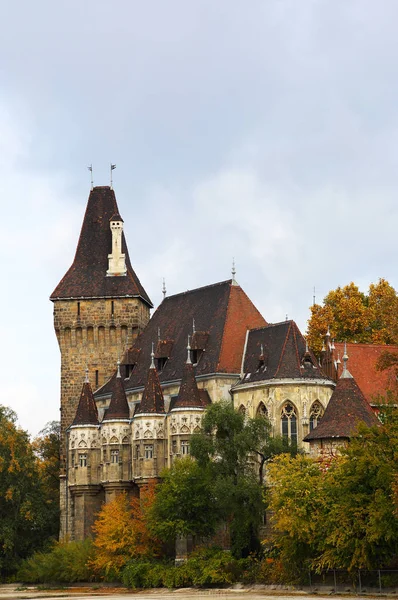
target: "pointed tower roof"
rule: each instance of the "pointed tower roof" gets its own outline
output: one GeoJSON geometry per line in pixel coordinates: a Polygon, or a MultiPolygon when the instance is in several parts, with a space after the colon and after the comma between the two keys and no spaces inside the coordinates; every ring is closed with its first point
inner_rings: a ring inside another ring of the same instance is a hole
{"type": "Polygon", "coordinates": [[[124,297],[126,296],[139,297],[151,308],[152,304],[131,265],[125,238],[122,233],[122,250],[125,255],[127,274],[123,276],[107,276],[108,262],[108,256],[112,249],[112,234],[110,228],[110,219],[116,215],[121,220],[114,191],[109,186],[93,187],[90,193],[84,218],[73,264],[55,289],[50,298],[52,300],[78,298],[124,297]]]}
{"type": "Polygon", "coordinates": [[[93,393],[88,378],[88,372],[86,369],[86,377],[83,384],[78,406],[72,426],[81,425],[98,425],[98,413],[96,404],[94,400],[93,393]]]}
{"type": "Polygon", "coordinates": [[[103,422],[106,421],[118,419],[130,419],[130,412],[124,387],[120,372],[120,363],[118,363],[118,368],[116,377],[113,381],[113,389],[110,404],[104,415],[103,422]]]}
{"type": "Polygon", "coordinates": [[[188,337],[187,358],[184,369],[181,383],[178,395],[171,409],[190,408],[203,408],[203,403],[197,385],[195,377],[194,370],[190,356],[190,350],[189,339],[188,337]]]}
{"type": "Polygon", "coordinates": [[[344,438],[349,439],[354,432],[360,422],[370,427],[379,424],[378,420],[353,377],[349,372],[346,365],[348,358],[346,351],[343,359],[345,364],[343,372],[337,383],[324,414],[318,425],[304,439],[304,441],[335,438],[344,438]]]}
{"type": "Polygon", "coordinates": [[[165,412],[163,393],[160,384],[156,368],[155,369],[154,359],[155,355],[153,349],[153,345],[152,343],[151,362],[147,378],[140,404],[136,407],[135,415],[144,414],[164,414],[165,412]]]}

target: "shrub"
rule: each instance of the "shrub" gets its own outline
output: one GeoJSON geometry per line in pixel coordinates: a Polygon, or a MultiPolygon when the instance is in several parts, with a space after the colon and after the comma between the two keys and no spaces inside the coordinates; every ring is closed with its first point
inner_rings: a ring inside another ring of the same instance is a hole
{"type": "Polygon", "coordinates": [[[48,552],[36,552],[29,558],[23,561],[18,571],[17,578],[26,583],[49,583],[53,582],[66,583],[70,583],[93,580],[93,575],[91,570],[88,565],[92,554],[92,542],[89,538],[81,542],[55,542],[52,549],[48,552]]]}

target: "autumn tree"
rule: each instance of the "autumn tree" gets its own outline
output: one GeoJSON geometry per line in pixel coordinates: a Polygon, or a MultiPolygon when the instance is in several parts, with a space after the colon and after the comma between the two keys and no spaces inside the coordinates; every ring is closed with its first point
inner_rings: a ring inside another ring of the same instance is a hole
{"type": "Polygon", "coordinates": [[[143,557],[152,558],[160,553],[160,544],[158,540],[153,534],[148,525],[150,512],[155,498],[155,483],[150,483],[140,489],[140,497],[129,498],[125,493],[118,494],[111,502],[104,504],[93,526],[95,551],[91,566],[98,575],[108,578],[116,578],[129,560],[143,557]]]}
{"type": "Polygon", "coordinates": [[[398,297],[394,288],[384,279],[379,279],[378,283],[370,285],[368,294],[363,294],[353,282],[343,287],[339,287],[329,292],[324,299],[322,305],[314,304],[311,308],[311,316],[308,323],[308,340],[310,345],[316,352],[320,352],[323,340],[328,327],[330,327],[331,337],[339,341],[385,344],[393,344],[398,343],[398,297]]]}
{"type": "Polygon", "coordinates": [[[45,543],[48,536],[48,529],[49,513],[45,498],[37,460],[28,433],[18,427],[16,414],[10,409],[0,405],[0,573],[4,575],[12,573],[17,567],[19,560],[29,555],[33,550],[38,549],[45,543]]]}

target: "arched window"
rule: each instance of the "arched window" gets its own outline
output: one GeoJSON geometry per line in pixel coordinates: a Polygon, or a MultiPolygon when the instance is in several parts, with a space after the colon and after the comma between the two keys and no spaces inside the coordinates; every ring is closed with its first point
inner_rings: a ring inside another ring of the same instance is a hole
{"type": "Polygon", "coordinates": [[[290,402],[286,402],[283,406],[281,412],[281,428],[282,436],[290,439],[293,443],[297,444],[297,413],[295,408],[290,402]]]}
{"type": "Polygon", "coordinates": [[[267,418],[268,416],[268,412],[263,402],[260,402],[260,403],[257,409],[256,414],[257,417],[262,417],[267,418]]]}
{"type": "Polygon", "coordinates": [[[310,427],[310,431],[314,429],[319,423],[323,415],[324,410],[320,402],[319,401],[315,401],[312,405],[310,411],[310,418],[309,423],[310,427]]]}

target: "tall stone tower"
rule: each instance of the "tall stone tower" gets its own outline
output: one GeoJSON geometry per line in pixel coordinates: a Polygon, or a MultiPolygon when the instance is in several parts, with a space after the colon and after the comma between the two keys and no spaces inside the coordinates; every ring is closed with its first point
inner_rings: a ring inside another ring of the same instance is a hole
{"type": "Polygon", "coordinates": [[[67,534],[66,525],[68,500],[67,496],[66,431],[73,421],[79,400],[85,369],[89,369],[89,377],[95,389],[99,387],[114,373],[118,358],[122,356],[127,342],[130,344],[148,323],[152,304],[132,267],[123,231],[123,221],[120,215],[113,189],[104,186],[93,188],[90,193],[73,264],[55,289],[50,298],[54,303],[54,325],[61,353],[61,538],[67,534]]]}

